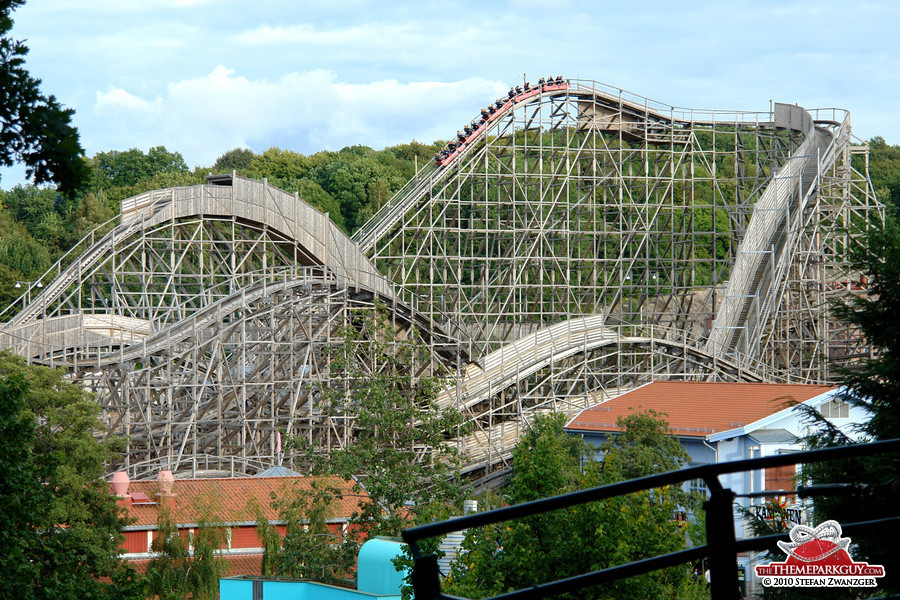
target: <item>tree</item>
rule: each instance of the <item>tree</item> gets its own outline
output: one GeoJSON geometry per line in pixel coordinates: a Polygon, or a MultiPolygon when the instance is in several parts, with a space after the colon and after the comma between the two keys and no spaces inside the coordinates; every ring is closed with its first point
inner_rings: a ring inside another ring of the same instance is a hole
{"type": "Polygon", "coordinates": [[[642,413],[633,413],[619,419],[617,425],[621,433],[615,435],[601,446],[601,450],[607,454],[603,464],[605,478],[611,481],[618,481],[638,478],[657,473],[677,470],[690,460],[690,456],[676,438],[668,434],[668,424],[663,415],[652,409],[642,413]]]}
{"type": "Polygon", "coordinates": [[[163,146],[152,147],[145,155],[141,150],[135,148],[125,151],[116,151],[102,152],[95,155],[91,162],[95,169],[99,178],[99,187],[103,189],[109,187],[122,187],[131,186],[141,181],[162,173],[183,173],[189,171],[181,154],[177,152],[170,152],[163,146]]]}
{"type": "Polygon", "coordinates": [[[55,212],[57,192],[51,188],[40,188],[30,185],[26,186],[17,185],[12,190],[1,193],[4,206],[17,221],[25,226],[29,233],[35,236],[38,232],[40,224],[48,215],[55,212]]]}
{"type": "Polygon", "coordinates": [[[887,144],[883,137],[873,137],[869,142],[868,165],[862,163],[864,156],[854,157],[855,166],[862,172],[867,171],[879,200],[894,207],[900,206],[900,146],[887,144]]]}
{"type": "Polygon", "coordinates": [[[390,198],[391,193],[406,183],[407,178],[387,167],[379,161],[379,154],[370,148],[363,146],[354,146],[342,149],[339,153],[319,153],[312,157],[315,162],[311,175],[319,185],[337,201],[347,227],[351,232],[363,224],[367,215],[371,215],[385,202],[390,198]]]}
{"type": "Polygon", "coordinates": [[[380,306],[375,310],[358,313],[342,333],[345,342],[328,356],[332,382],[340,382],[321,389],[323,409],[328,415],[354,415],[354,441],[343,449],[332,451],[329,456],[314,456],[315,472],[322,475],[337,475],[366,490],[366,496],[353,520],[369,535],[398,535],[403,527],[436,514],[446,514],[448,503],[459,503],[461,492],[457,476],[459,460],[456,450],[447,440],[461,432],[461,415],[454,409],[437,407],[435,400],[444,370],[433,362],[427,349],[412,336],[403,337],[386,312],[380,306]]]}
{"type": "Polygon", "coordinates": [[[311,482],[309,489],[288,491],[280,497],[273,498],[273,507],[277,509],[281,520],[286,523],[286,532],[283,537],[260,511],[257,527],[265,549],[263,561],[263,576],[286,576],[312,579],[324,583],[352,579],[355,571],[355,560],[359,547],[358,543],[352,536],[346,537],[330,528],[327,521],[333,514],[335,502],[340,499],[340,490],[329,484],[327,479],[316,479],[311,482]]]}
{"type": "Polygon", "coordinates": [[[90,191],[98,196],[104,196],[108,207],[116,214],[119,210],[121,200],[150,190],[193,185],[202,183],[207,172],[201,169],[189,170],[180,152],[171,152],[161,145],[150,149],[147,153],[135,148],[125,151],[113,151],[97,153],[91,160],[92,174],[90,191]]]}
{"type": "Polygon", "coordinates": [[[107,203],[104,192],[98,192],[97,194],[89,193],[80,198],[76,206],[68,215],[68,223],[70,231],[67,245],[70,247],[79,241],[86,235],[103,223],[109,223],[104,229],[96,234],[99,238],[115,225],[109,222],[114,215],[107,203]]]}
{"type": "Polygon", "coordinates": [[[0,512],[0,596],[7,598],[23,598],[34,597],[31,586],[39,577],[39,563],[34,560],[42,556],[43,544],[38,527],[41,508],[48,495],[37,476],[33,462],[21,459],[30,453],[34,445],[34,423],[25,412],[23,399],[28,386],[20,375],[0,379],[0,501],[5,509],[0,512]]]}
{"type": "MultiPolygon", "coordinates": [[[[856,272],[867,275],[868,285],[867,294],[852,297],[833,308],[837,317],[858,327],[875,354],[844,371],[843,382],[847,389],[842,398],[852,405],[865,408],[872,418],[860,428],[864,442],[900,438],[900,227],[892,214],[882,223],[878,223],[852,248],[851,263],[856,272]]],[[[814,499],[814,512],[817,523],[832,518],[842,523],[896,516],[900,495],[890,483],[900,480],[900,455],[879,455],[872,457],[823,463],[806,467],[803,473],[815,483],[847,483],[873,485],[872,489],[844,496],[818,497],[814,499]]],[[[871,535],[858,535],[853,538],[855,559],[884,565],[885,577],[879,581],[879,594],[900,591],[900,555],[894,551],[890,537],[879,532],[871,535]]],[[[810,415],[821,426],[807,441],[811,448],[850,445],[854,441],[815,412],[810,415]]]]}
{"type": "MultiPolygon", "coordinates": [[[[676,521],[675,516],[693,502],[678,489],[667,487],[551,512],[468,532],[458,561],[453,566],[446,590],[451,594],[477,598],[497,594],[682,549],[687,541],[683,523],[676,521]]],[[[603,446],[603,460],[593,459],[582,439],[568,436],[563,429],[564,415],[538,416],[513,451],[513,474],[505,496],[511,504],[620,481],[625,474],[649,474],[679,465],[684,458],[684,449],[673,447],[665,433],[668,424],[656,414],[632,415],[617,422],[624,433],[603,446]]],[[[684,568],[672,568],[570,595],[574,598],[651,598],[684,597],[692,585],[684,568]]]]}
{"type": "Polygon", "coordinates": [[[23,226],[12,219],[6,211],[0,211],[0,264],[8,268],[11,275],[9,279],[2,280],[10,286],[14,285],[15,280],[35,280],[47,270],[51,264],[51,256],[47,247],[34,239],[23,226]]]}
{"type": "Polygon", "coordinates": [[[4,547],[0,578],[5,589],[17,589],[23,592],[3,595],[22,598],[129,597],[142,591],[132,572],[118,561],[118,550],[123,538],[121,530],[127,523],[102,477],[105,473],[104,464],[115,444],[100,442],[93,436],[100,428],[98,407],[81,388],[64,382],[62,371],[27,366],[22,359],[3,351],[0,355],[0,402],[4,403],[0,452],[0,465],[2,469],[4,517],[14,521],[3,532],[15,531],[15,537],[0,535],[4,547]],[[112,577],[117,584],[113,587],[99,581],[103,577],[112,577]]]}
{"type": "Polygon", "coordinates": [[[249,175],[258,179],[267,178],[273,181],[278,180],[299,180],[306,176],[310,167],[310,159],[302,154],[273,147],[258,155],[253,156],[249,168],[249,175]]]}
{"type": "Polygon", "coordinates": [[[9,167],[17,162],[25,163],[27,176],[36,184],[55,183],[61,192],[70,194],[79,189],[87,182],[89,172],[76,128],[71,124],[73,109],[64,109],[52,95],[46,97],[40,90],[40,80],[32,77],[25,68],[25,57],[29,51],[22,41],[15,40],[9,36],[13,23],[11,12],[23,4],[25,0],[3,0],[0,5],[0,89],[4,91],[0,99],[0,163],[9,167]]]}
{"type": "Polygon", "coordinates": [[[235,148],[223,154],[217,159],[212,168],[215,173],[230,173],[233,171],[243,172],[249,169],[255,156],[251,150],[244,148],[235,148]]]}
{"type": "Polygon", "coordinates": [[[198,600],[213,600],[218,597],[219,578],[225,574],[227,565],[219,553],[225,542],[225,529],[217,524],[217,520],[208,509],[192,536],[181,534],[172,515],[170,501],[167,497],[161,495],[158,499],[160,509],[158,515],[157,531],[150,548],[155,554],[147,569],[147,581],[148,591],[160,600],[180,600],[189,597],[198,600]]]}

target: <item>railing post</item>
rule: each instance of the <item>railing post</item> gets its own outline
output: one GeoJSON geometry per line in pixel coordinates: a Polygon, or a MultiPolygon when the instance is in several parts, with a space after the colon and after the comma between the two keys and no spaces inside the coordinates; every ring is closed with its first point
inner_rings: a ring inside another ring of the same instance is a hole
{"type": "Polygon", "coordinates": [[[736,561],[733,505],[734,497],[732,490],[723,488],[716,477],[706,483],[711,491],[711,498],[705,502],[707,543],[710,547],[710,555],[709,564],[711,600],[732,600],[737,597],[739,588],[736,561]]]}
{"type": "Polygon", "coordinates": [[[432,554],[425,556],[420,556],[415,558],[412,576],[413,593],[415,600],[435,600],[440,597],[440,588],[438,564],[436,555],[432,554]]]}

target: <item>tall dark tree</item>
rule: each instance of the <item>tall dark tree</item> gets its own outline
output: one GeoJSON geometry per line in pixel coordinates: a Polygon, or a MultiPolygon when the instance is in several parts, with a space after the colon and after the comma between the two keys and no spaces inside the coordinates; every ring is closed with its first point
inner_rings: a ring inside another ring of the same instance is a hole
{"type": "MultiPolygon", "coordinates": [[[[862,359],[843,374],[847,389],[844,398],[849,404],[867,409],[872,418],[860,428],[863,439],[873,441],[900,438],[900,227],[895,216],[889,215],[884,223],[876,223],[865,237],[859,240],[852,249],[852,266],[858,273],[866,275],[868,286],[865,294],[854,296],[836,306],[834,312],[840,318],[858,327],[875,352],[874,357],[862,359]]],[[[848,495],[815,498],[815,520],[819,522],[829,519],[848,522],[896,516],[900,500],[896,482],[900,481],[900,455],[882,455],[874,457],[824,463],[807,468],[805,472],[816,483],[865,483],[869,488],[848,495]]],[[[875,535],[854,537],[855,559],[884,565],[886,574],[879,582],[879,593],[900,591],[900,555],[894,550],[892,537],[879,532],[875,535]]],[[[812,448],[846,445],[854,443],[844,432],[828,424],[820,415],[813,414],[822,427],[809,441],[812,448]]]]}
{"type": "Polygon", "coordinates": [[[27,176],[36,184],[55,183],[61,192],[69,194],[84,186],[89,176],[89,168],[83,157],[84,151],[80,144],[78,132],[71,122],[74,111],[62,107],[53,95],[47,96],[40,91],[40,80],[31,76],[24,66],[28,49],[22,41],[16,40],[9,35],[13,25],[12,11],[23,4],[25,0],[0,0],[0,87],[0,163],[7,166],[20,162],[25,164],[27,176]]]}
{"type": "Polygon", "coordinates": [[[24,396],[28,386],[22,377],[13,377],[0,380],[0,500],[5,508],[0,513],[0,595],[7,598],[32,598],[31,585],[39,577],[39,566],[35,561],[42,553],[43,543],[37,527],[41,507],[48,497],[35,472],[34,464],[23,459],[23,453],[30,452],[34,444],[34,423],[24,411],[24,396]]]}
{"type": "Polygon", "coordinates": [[[118,548],[122,540],[121,530],[127,523],[102,477],[111,447],[93,437],[99,427],[99,406],[79,387],[63,381],[62,372],[42,367],[28,367],[23,360],[4,351],[0,355],[0,483],[0,501],[3,507],[0,534],[0,596],[14,598],[118,598],[143,597],[140,582],[118,561],[118,548]],[[100,580],[110,576],[115,583],[110,585],[100,580]]]}

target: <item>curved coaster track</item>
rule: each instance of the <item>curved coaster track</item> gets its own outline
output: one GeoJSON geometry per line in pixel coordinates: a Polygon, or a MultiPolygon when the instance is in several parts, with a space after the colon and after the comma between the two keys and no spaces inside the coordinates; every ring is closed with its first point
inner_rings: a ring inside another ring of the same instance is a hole
{"type": "Polygon", "coordinates": [[[504,100],[453,152],[422,169],[351,238],[295,195],[234,175],[210,177],[206,185],[153,191],[123,201],[122,214],[105,235],[88,235],[6,311],[0,343],[36,363],[65,367],[74,379],[98,394],[109,435],[129,435],[130,445],[121,465],[141,477],[162,468],[211,473],[255,472],[280,462],[278,431],[301,437],[323,451],[352,444],[359,434],[352,415],[322,412],[320,394],[331,379],[328,358],[360,311],[378,311],[395,324],[399,339],[414,339],[432,351],[419,373],[454,372],[438,399],[441,405],[457,407],[473,427],[458,443],[472,472],[487,475],[504,464],[525,423],[541,410],[577,411],[652,379],[831,382],[835,364],[848,363],[865,352],[857,333],[828,318],[828,302],[861,286],[844,261],[855,226],[881,210],[862,171],[867,146],[853,141],[848,111],[775,104],[765,112],[706,111],[673,107],[592,81],[574,80],[528,90],[504,100]]]}

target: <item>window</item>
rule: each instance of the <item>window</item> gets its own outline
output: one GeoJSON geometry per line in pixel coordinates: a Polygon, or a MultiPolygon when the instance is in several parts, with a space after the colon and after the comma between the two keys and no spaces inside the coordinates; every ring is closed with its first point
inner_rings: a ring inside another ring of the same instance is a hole
{"type": "Polygon", "coordinates": [[[849,418],[849,404],[846,402],[835,398],[821,405],[820,410],[821,415],[826,418],[849,418]]]}
{"type": "Polygon", "coordinates": [[[791,491],[795,489],[796,465],[786,465],[779,467],[770,467],[765,469],[765,489],[772,491],[782,490],[791,491]]]}
{"type": "Polygon", "coordinates": [[[704,497],[708,497],[709,495],[708,489],[703,479],[701,478],[695,478],[687,482],[687,490],[690,494],[696,492],[700,494],[704,497]]]}

